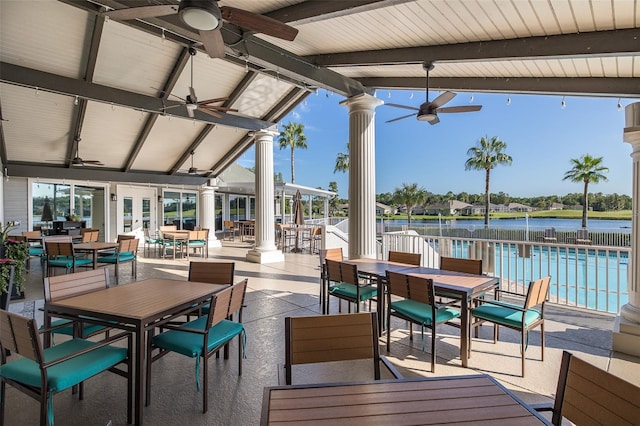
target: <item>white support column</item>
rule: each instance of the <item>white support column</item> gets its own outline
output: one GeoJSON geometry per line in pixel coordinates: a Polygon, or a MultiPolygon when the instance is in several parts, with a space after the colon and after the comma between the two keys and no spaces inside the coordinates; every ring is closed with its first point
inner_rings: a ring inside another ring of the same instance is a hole
{"type": "Polygon", "coordinates": [[[628,280],[628,287],[629,299],[628,303],[622,306],[620,314],[616,319],[613,332],[613,350],[640,357],[640,103],[632,103],[625,108],[625,124],[623,140],[631,144],[633,150],[631,156],[633,160],[632,215],[631,254],[629,259],[628,280]]]}
{"type": "Polygon", "coordinates": [[[222,247],[221,241],[217,239],[215,225],[215,192],[213,187],[203,187],[200,192],[200,204],[201,208],[200,219],[201,227],[204,229],[209,229],[208,240],[208,247],[222,247]]]}
{"type": "Polygon", "coordinates": [[[376,258],[375,175],[375,108],[384,102],[373,96],[366,94],[360,94],[345,100],[340,103],[349,108],[349,152],[350,156],[349,183],[349,258],[376,258]]]}
{"type": "Polygon", "coordinates": [[[275,244],[275,228],[274,201],[273,137],[278,135],[278,131],[262,130],[255,133],[255,190],[256,204],[255,213],[256,217],[255,226],[255,247],[247,253],[246,260],[257,263],[266,263],[281,262],[285,260],[282,251],[278,250],[275,244]]]}

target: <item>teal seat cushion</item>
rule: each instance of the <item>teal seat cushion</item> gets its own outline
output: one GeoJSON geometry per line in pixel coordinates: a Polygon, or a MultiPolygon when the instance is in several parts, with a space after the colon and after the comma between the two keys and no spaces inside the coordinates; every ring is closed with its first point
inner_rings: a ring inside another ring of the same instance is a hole
{"type": "MultiPolygon", "coordinates": [[[[522,326],[523,312],[512,308],[495,305],[490,303],[485,303],[472,310],[472,315],[478,318],[496,323],[518,328],[522,326]]],[[[542,317],[541,312],[535,309],[528,309],[525,314],[524,318],[526,327],[527,327],[542,317]]],[[[516,309],[519,306],[513,305],[516,309]]]]}
{"type": "MultiPolygon", "coordinates": [[[[410,318],[416,322],[426,325],[430,325],[434,322],[432,316],[432,310],[431,306],[414,300],[405,299],[403,300],[399,300],[391,303],[391,309],[406,317],[410,318]]],[[[460,317],[460,312],[456,309],[448,307],[443,307],[436,310],[436,314],[435,323],[438,324],[460,317]]]]}
{"type": "MultiPolygon", "coordinates": [[[[353,284],[343,282],[330,287],[329,292],[332,295],[336,295],[345,297],[356,300],[357,295],[357,290],[355,285],[353,284]]],[[[367,300],[372,298],[376,296],[377,290],[376,286],[360,286],[360,300],[367,300]]]]}
{"type": "MultiPolygon", "coordinates": [[[[202,355],[203,351],[203,335],[177,330],[169,330],[153,337],[152,342],[154,346],[182,354],[189,357],[196,357],[202,355]]],[[[207,352],[224,344],[240,334],[244,329],[243,324],[228,320],[224,320],[209,329],[207,352]]],[[[206,326],[207,316],[202,316],[197,319],[184,324],[179,328],[188,328],[200,330],[204,330],[206,326]]]]}
{"type": "MultiPolygon", "coordinates": [[[[73,258],[69,257],[62,257],[62,256],[55,259],[50,259],[48,262],[49,265],[53,267],[63,267],[69,269],[73,267],[74,263],[73,258]]],[[[75,266],[82,266],[89,265],[93,263],[92,259],[75,258],[75,266]]]]}
{"type": "Polygon", "coordinates": [[[134,260],[135,256],[133,252],[124,252],[117,255],[105,256],[98,259],[98,262],[105,263],[110,263],[112,264],[125,262],[134,260]]]}
{"type": "MultiPolygon", "coordinates": [[[[51,331],[52,333],[73,336],[74,330],[73,323],[71,320],[59,319],[51,322],[51,327],[63,326],[51,331]]],[[[107,328],[101,325],[86,323],[82,323],[82,332],[84,336],[92,335],[101,331],[107,328]]],[[[39,327],[42,331],[43,326],[39,327]]]]}
{"type": "Polygon", "coordinates": [[[41,248],[34,247],[30,247],[29,250],[29,255],[32,256],[40,256],[44,255],[44,250],[41,248]]]}
{"type": "MultiPolygon", "coordinates": [[[[49,390],[56,392],[62,391],[120,363],[127,358],[127,348],[105,346],[48,368],[47,373],[49,390]]],[[[0,366],[0,376],[37,388],[41,387],[41,370],[37,363],[27,358],[22,358],[0,366]]],[[[72,339],[44,350],[44,358],[48,362],[96,345],[96,343],[80,339],[72,339]]]]}
{"type": "Polygon", "coordinates": [[[190,240],[187,244],[191,247],[198,247],[203,246],[207,243],[203,240],[190,240]]]}

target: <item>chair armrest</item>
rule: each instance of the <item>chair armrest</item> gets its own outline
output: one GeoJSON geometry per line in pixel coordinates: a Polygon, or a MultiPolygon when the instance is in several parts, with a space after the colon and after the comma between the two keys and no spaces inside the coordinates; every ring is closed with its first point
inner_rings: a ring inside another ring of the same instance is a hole
{"type": "MultiPolygon", "coordinates": [[[[522,312],[526,312],[527,311],[525,308],[521,307],[495,300],[491,301],[486,301],[486,300],[482,303],[485,304],[492,304],[498,306],[515,310],[522,312]]],[[[474,299],[474,301],[477,300],[483,300],[481,299],[474,299]]]]}
{"type": "Polygon", "coordinates": [[[544,412],[548,411],[553,412],[554,410],[554,406],[552,402],[544,402],[546,403],[526,404],[530,407],[536,411],[540,412],[544,412]]]}
{"type": "Polygon", "coordinates": [[[401,379],[405,378],[402,375],[392,363],[388,360],[386,356],[382,355],[380,355],[380,360],[383,364],[391,373],[396,379],[401,379]]]}
{"type": "Polygon", "coordinates": [[[65,356],[50,362],[43,362],[42,367],[46,369],[55,365],[69,360],[78,357],[82,355],[93,351],[102,347],[107,346],[116,341],[126,338],[128,339],[128,349],[130,354],[132,347],[132,332],[124,332],[111,336],[101,341],[96,342],[96,344],[84,349],[65,356]]]}
{"type": "Polygon", "coordinates": [[[526,296],[525,294],[517,293],[518,292],[513,292],[506,290],[496,289],[495,291],[496,295],[501,294],[506,294],[514,296],[517,296],[525,298],[526,296]]]}

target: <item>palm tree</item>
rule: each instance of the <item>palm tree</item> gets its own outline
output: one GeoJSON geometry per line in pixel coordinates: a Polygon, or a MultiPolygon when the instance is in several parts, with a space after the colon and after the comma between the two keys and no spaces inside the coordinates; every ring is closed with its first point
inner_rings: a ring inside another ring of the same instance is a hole
{"type": "Polygon", "coordinates": [[[490,188],[490,171],[498,165],[503,164],[511,165],[512,161],[512,157],[503,152],[506,148],[506,143],[498,138],[498,136],[494,136],[490,139],[486,136],[479,139],[477,146],[471,148],[466,152],[469,157],[465,164],[465,170],[485,170],[485,213],[484,226],[489,227],[490,188]]]}
{"type": "Polygon", "coordinates": [[[292,123],[290,122],[283,126],[283,130],[280,132],[280,136],[278,141],[280,149],[290,148],[291,152],[291,183],[295,183],[295,178],[294,163],[295,159],[294,152],[295,148],[300,148],[307,149],[307,140],[304,131],[304,125],[301,123],[292,123]]]}
{"type": "Polygon", "coordinates": [[[401,205],[405,205],[407,209],[408,219],[408,224],[410,227],[411,223],[412,211],[415,206],[420,205],[426,200],[427,191],[416,183],[410,184],[404,182],[400,188],[396,188],[393,196],[395,204],[401,205]]]}
{"type": "Polygon", "coordinates": [[[566,172],[565,173],[563,180],[569,179],[573,182],[584,182],[583,195],[583,199],[582,228],[587,228],[588,196],[588,186],[590,182],[597,183],[608,180],[604,173],[609,171],[609,169],[602,165],[603,157],[593,157],[588,154],[586,154],[578,159],[571,159],[570,161],[573,165],[572,169],[566,172]]]}
{"type": "Polygon", "coordinates": [[[348,141],[346,145],[347,152],[342,152],[337,154],[336,158],[336,162],[334,170],[334,175],[338,171],[343,172],[343,173],[348,171],[350,162],[349,147],[348,141]]]}

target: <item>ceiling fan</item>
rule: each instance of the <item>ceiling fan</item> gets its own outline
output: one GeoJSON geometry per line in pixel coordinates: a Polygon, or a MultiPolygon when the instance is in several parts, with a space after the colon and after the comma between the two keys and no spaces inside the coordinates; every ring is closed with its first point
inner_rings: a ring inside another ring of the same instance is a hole
{"type": "Polygon", "coordinates": [[[218,6],[217,0],[181,0],[180,5],[156,5],[126,8],[103,12],[104,16],[117,20],[128,20],[152,18],[170,15],[177,13],[182,21],[188,26],[198,31],[200,35],[206,51],[213,58],[223,58],[225,45],[220,30],[224,21],[252,31],[258,32],[286,40],[293,41],[297,35],[298,30],[275,19],[237,8],[225,6],[218,6]]]}
{"type": "Polygon", "coordinates": [[[417,115],[414,113],[385,121],[388,123],[414,116],[420,121],[426,121],[432,125],[439,123],[438,113],[454,113],[478,111],[483,107],[480,105],[456,106],[452,107],[444,107],[442,106],[451,101],[457,94],[446,90],[432,101],[429,101],[429,73],[434,67],[434,62],[426,62],[422,65],[426,72],[426,101],[418,108],[404,105],[389,103],[385,103],[385,105],[418,111],[417,115]]]}
{"type": "Polygon", "coordinates": [[[74,158],[70,161],[71,166],[75,166],[78,167],[83,166],[88,164],[91,165],[96,165],[100,166],[104,165],[101,161],[97,160],[84,160],[80,157],[79,152],[79,144],[81,140],[80,136],[75,138],[76,146],[76,154],[74,158]]]}
{"type": "Polygon", "coordinates": [[[201,173],[208,173],[213,171],[211,170],[201,170],[195,167],[194,164],[194,157],[195,151],[191,151],[190,153],[191,157],[191,166],[187,169],[182,169],[178,170],[181,172],[185,172],[191,175],[195,175],[201,173]]]}
{"type": "Polygon", "coordinates": [[[202,101],[198,101],[193,86],[193,59],[196,54],[196,49],[192,47],[189,48],[191,67],[191,74],[189,90],[189,94],[184,98],[175,95],[171,95],[183,101],[182,104],[175,105],[163,108],[165,110],[179,106],[185,106],[189,117],[194,118],[194,111],[197,110],[213,116],[217,118],[222,118],[222,115],[218,112],[238,112],[238,110],[231,108],[212,104],[228,100],[228,97],[215,98],[202,101]]]}

